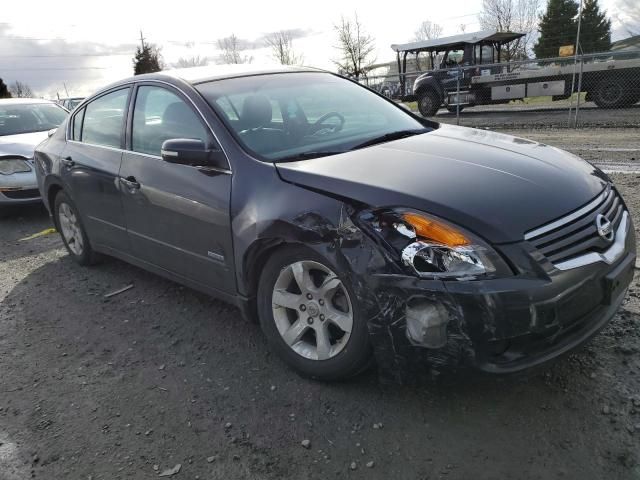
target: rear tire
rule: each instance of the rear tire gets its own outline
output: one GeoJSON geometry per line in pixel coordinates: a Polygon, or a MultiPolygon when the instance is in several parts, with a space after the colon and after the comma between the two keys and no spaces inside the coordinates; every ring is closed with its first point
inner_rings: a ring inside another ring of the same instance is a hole
{"type": "Polygon", "coordinates": [[[62,190],[57,193],[54,203],[54,215],[55,225],[62,238],[69,255],[79,264],[83,266],[93,265],[99,261],[99,256],[93,250],[77,209],[74,203],[66,193],[62,190]]]}
{"type": "Polygon", "coordinates": [[[441,102],[439,96],[432,90],[427,90],[419,95],[418,102],[418,108],[420,112],[423,117],[433,117],[437,112],[441,106],[441,102]]]}
{"type": "Polygon", "coordinates": [[[370,365],[372,356],[366,320],[356,297],[344,274],[313,250],[300,246],[291,246],[276,250],[264,267],[258,285],[257,305],[260,323],[271,349],[286,363],[303,376],[326,381],[333,381],[351,377],[363,371],[370,365]]]}
{"type": "Polygon", "coordinates": [[[447,109],[450,113],[455,114],[459,111],[459,112],[462,112],[465,107],[463,106],[455,107],[457,106],[447,106],[447,109]],[[459,107],[459,110],[458,109],[459,107]]]}
{"type": "Polygon", "coordinates": [[[589,97],[592,97],[597,106],[601,108],[615,108],[628,107],[638,102],[638,95],[636,89],[626,89],[621,79],[609,78],[601,81],[589,97]]]}

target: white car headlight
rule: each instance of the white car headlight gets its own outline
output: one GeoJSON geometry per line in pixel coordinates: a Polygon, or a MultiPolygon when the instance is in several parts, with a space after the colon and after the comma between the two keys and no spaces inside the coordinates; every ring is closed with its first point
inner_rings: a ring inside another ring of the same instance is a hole
{"type": "Polygon", "coordinates": [[[24,173],[32,171],[30,164],[26,160],[18,159],[0,159],[0,174],[7,175],[18,173],[24,173]]]}
{"type": "Polygon", "coordinates": [[[511,275],[511,270],[497,252],[477,236],[454,224],[428,214],[406,209],[388,209],[368,215],[373,229],[391,249],[397,253],[402,264],[409,268],[420,277],[435,279],[468,279],[485,277],[511,275]]]}

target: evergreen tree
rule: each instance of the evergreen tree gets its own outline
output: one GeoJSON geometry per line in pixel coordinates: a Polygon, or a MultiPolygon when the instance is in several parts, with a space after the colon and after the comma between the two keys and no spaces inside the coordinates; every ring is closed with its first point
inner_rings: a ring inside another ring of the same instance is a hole
{"type": "Polygon", "coordinates": [[[597,0],[584,0],[580,38],[580,43],[581,51],[578,53],[592,53],[608,51],[611,47],[611,20],[607,18],[606,13],[600,10],[597,0]]]}
{"type": "Polygon", "coordinates": [[[540,20],[540,24],[538,30],[540,34],[538,40],[533,49],[537,58],[542,58],[557,57],[559,54],[559,47],[567,45],[575,45],[577,30],[577,26],[578,4],[573,0],[549,0],[546,11],[540,20]]]}
{"type": "Polygon", "coordinates": [[[4,82],[0,77],[0,98],[11,98],[12,96],[8,89],[7,85],[4,82]]]}
{"type": "Polygon", "coordinates": [[[159,49],[155,46],[147,43],[142,40],[142,45],[137,48],[135,56],[133,60],[134,71],[134,75],[156,72],[162,70],[160,63],[160,54],[159,49]]]}

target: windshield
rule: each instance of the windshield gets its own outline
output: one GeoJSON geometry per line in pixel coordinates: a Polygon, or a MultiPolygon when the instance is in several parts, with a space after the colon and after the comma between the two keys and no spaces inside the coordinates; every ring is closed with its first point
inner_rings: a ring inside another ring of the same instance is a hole
{"type": "Polygon", "coordinates": [[[46,131],[57,127],[63,122],[66,117],[67,113],[64,109],[56,105],[47,103],[39,104],[14,104],[0,105],[0,136],[12,135],[42,131],[46,131]]]}
{"type": "Polygon", "coordinates": [[[246,149],[267,161],[282,161],[316,157],[343,152],[414,134],[423,133],[433,130],[407,112],[357,84],[328,73],[292,73],[250,76],[203,83],[195,86],[221,117],[246,149]]]}

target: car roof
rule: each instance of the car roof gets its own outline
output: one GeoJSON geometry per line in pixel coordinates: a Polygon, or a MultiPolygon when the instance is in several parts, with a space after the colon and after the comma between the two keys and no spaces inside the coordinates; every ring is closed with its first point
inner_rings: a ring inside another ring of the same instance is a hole
{"type": "Polygon", "coordinates": [[[169,78],[178,79],[188,83],[193,84],[209,81],[255,75],[297,72],[323,72],[324,70],[311,67],[306,67],[268,64],[267,65],[253,64],[235,64],[231,65],[225,64],[223,65],[217,65],[185,68],[165,70],[157,72],[130,77],[114,83],[100,90],[100,92],[118,85],[135,81],[156,80],[160,80],[169,78]]]}
{"type": "Polygon", "coordinates": [[[132,83],[153,80],[166,81],[177,80],[193,85],[204,82],[257,75],[303,72],[311,72],[333,74],[331,72],[313,67],[264,64],[223,64],[206,66],[164,70],[157,72],[133,76],[114,82],[103,87],[84,99],[91,99],[109,90],[132,83]]]}
{"type": "Polygon", "coordinates": [[[44,99],[32,98],[5,98],[0,100],[0,105],[6,105],[27,104],[55,104],[55,102],[48,100],[44,99]]]}

